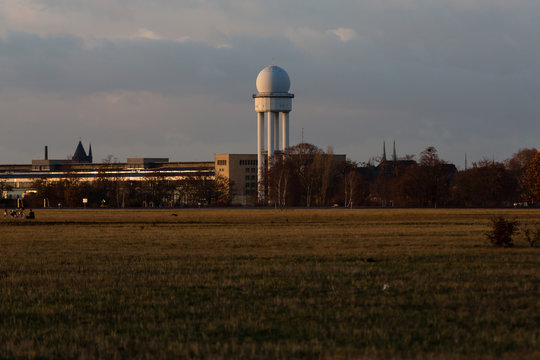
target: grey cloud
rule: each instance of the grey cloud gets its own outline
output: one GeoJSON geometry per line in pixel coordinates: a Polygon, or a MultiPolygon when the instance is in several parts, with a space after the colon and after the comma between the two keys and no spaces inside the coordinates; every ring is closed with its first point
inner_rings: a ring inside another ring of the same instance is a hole
{"type": "MultiPolygon", "coordinates": [[[[111,41],[103,40],[91,47],[87,47],[82,39],[70,36],[49,37],[45,38],[22,33],[10,33],[6,39],[0,39],[0,61],[3,65],[1,74],[0,89],[19,88],[29,90],[55,92],[74,95],[79,95],[98,92],[124,90],[129,91],[148,91],[168,95],[185,96],[202,93],[221,97],[230,95],[245,87],[245,82],[254,83],[254,78],[261,67],[271,62],[272,56],[271,51],[263,48],[287,47],[295,53],[290,44],[283,40],[243,39],[234,43],[232,48],[217,48],[195,41],[176,42],[148,40],[144,39],[111,41]]],[[[289,60],[292,56],[281,56],[289,60]]]]}
{"type": "Polygon", "coordinates": [[[213,60],[226,50],[220,50],[192,42],[178,43],[145,40],[103,41],[97,46],[89,48],[85,47],[83,40],[72,37],[44,38],[18,33],[12,34],[4,41],[0,41],[0,56],[12,74],[11,81],[2,81],[2,87],[20,87],[42,91],[64,92],[74,94],[82,94],[95,92],[120,90],[165,92],[178,94],[202,91],[210,78],[219,80],[220,74],[219,62],[213,60]]]}
{"type": "MultiPolygon", "coordinates": [[[[245,30],[241,35],[233,31],[227,36],[228,48],[217,48],[201,41],[94,39],[90,47],[84,38],[71,35],[45,37],[14,31],[0,39],[0,105],[14,119],[31,115],[15,110],[5,95],[17,90],[32,94],[53,93],[72,102],[68,110],[66,100],[56,102],[62,119],[54,123],[61,127],[78,110],[90,114],[93,106],[103,106],[97,112],[100,117],[113,119],[118,128],[124,127],[136,144],[120,140],[110,152],[121,157],[130,147],[151,152],[153,146],[162,157],[190,147],[204,153],[200,157],[211,158],[213,152],[230,151],[246,152],[254,148],[255,123],[251,97],[257,72],[274,60],[289,72],[295,97],[291,119],[291,140],[300,141],[301,128],[305,129],[306,139],[322,147],[333,144],[337,152],[346,151],[352,159],[361,161],[378,154],[382,140],[396,140],[403,153],[419,153],[423,146],[434,145],[446,152],[440,155],[457,163],[468,150],[471,160],[486,155],[503,159],[524,146],[537,146],[540,108],[536,96],[540,89],[540,49],[536,46],[540,25],[535,21],[540,13],[538,5],[520,2],[508,7],[486,5],[463,7],[446,2],[428,7],[429,2],[409,1],[417,6],[397,7],[384,3],[349,1],[340,4],[314,2],[302,7],[292,2],[290,14],[275,18],[277,30],[262,35],[264,27],[245,30]],[[88,96],[115,92],[158,94],[144,99],[154,105],[154,113],[139,114],[108,109],[104,100],[89,103],[88,96]],[[327,32],[340,27],[355,29],[358,36],[345,43],[327,32]],[[154,124],[145,126],[143,117],[154,116],[154,124]],[[139,121],[141,128],[130,126],[130,118],[139,121]],[[293,26],[306,27],[306,35],[293,26]]],[[[261,2],[254,4],[269,12],[268,19],[259,19],[265,25],[279,9],[281,2],[261,2]]],[[[228,12],[236,6],[229,4],[208,6],[228,12]]],[[[55,109],[47,109],[47,117],[54,117],[55,109]]],[[[85,128],[97,137],[99,130],[85,128]]],[[[104,121],[105,131],[112,128],[104,121]]]]}

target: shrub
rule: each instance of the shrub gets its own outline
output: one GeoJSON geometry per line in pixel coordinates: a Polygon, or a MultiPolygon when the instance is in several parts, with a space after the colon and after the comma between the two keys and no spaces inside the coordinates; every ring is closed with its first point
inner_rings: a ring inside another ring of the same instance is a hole
{"type": "Polygon", "coordinates": [[[491,218],[492,225],[491,223],[492,230],[486,233],[486,236],[490,242],[492,244],[499,247],[510,247],[514,246],[512,236],[518,229],[518,221],[510,221],[501,216],[491,218]]]}
{"type": "Polygon", "coordinates": [[[540,229],[538,226],[535,230],[525,229],[523,231],[525,235],[526,240],[530,246],[531,247],[535,247],[536,243],[540,243],[540,229]]]}

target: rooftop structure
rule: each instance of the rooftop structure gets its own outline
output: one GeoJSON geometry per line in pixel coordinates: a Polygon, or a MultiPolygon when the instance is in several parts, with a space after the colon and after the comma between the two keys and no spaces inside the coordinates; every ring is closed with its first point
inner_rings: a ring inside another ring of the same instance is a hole
{"type": "Polygon", "coordinates": [[[87,156],[86,152],[80,140],[75,151],[75,152],[72,158],[72,161],[76,163],[92,163],[92,152],[91,143],[89,146],[89,152],[87,156]]]}

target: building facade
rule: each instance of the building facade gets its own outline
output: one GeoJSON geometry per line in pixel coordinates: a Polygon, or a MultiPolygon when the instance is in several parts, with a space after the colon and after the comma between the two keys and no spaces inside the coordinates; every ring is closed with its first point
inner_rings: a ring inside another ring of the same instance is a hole
{"type": "Polygon", "coordinates": [[[258,179],[258,165],[257,154],[216,154],[214,165],[216,176],[221,176],[230,180],[232,204],[240,205],[252,205],[256,203],[259,180],[258,179]]]}

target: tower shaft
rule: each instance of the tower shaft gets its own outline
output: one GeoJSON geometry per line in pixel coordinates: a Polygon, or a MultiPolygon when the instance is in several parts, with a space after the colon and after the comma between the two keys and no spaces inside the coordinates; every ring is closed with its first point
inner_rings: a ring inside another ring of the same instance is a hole
{"type": "Polygon", "coordinates": [[[270,170],[272,164],[272,160],[274,153],[274,136],[273,113],[269,111],[268,116],[268,123],[267,121],[268,127],[267,136],[268,152],[267,157],[268,155],[268,170],[270,170]]]}
{"type": "Polygon", "coordinates": [[[257,115],[257,155],[258,177],[258,197],[260,198],[264,196],[264,190],[262,182],[264,166],[263,154],[264,150],[264,112],[258,112],[257,115]]]}
{"type": "Polygon", "coordinates": [[[289,113],[292,108],[292,99],[294,95],[288,92],[290,87],[290,81],[286,71],[276,66],[272,65],[265,68],[258,74],[256,83],[258,93],[253,95],[258,120],[257,124],[258,160],[258,192],[259,200],[263,200],[265,191],[263,187],[264,165],[264,160],[263,155],[264,149],[265,129],[266,127],[267,155],[267,167],[270,171],[273,162],[274,152],[280,149],[284,152],[289,145],[289,113]],[[282,113],[281,138],[280,142],[280,133],[279,114],[282,113]],[[267,123],[265,125],[265,113],[268,113],[267,123]]]}
{"type": "Polygon", "coordinates": [[[286,113],[282,113],[282,151],[285,152],[285,151],[289,146],[289,114],[288,112],[286,113]]]}

